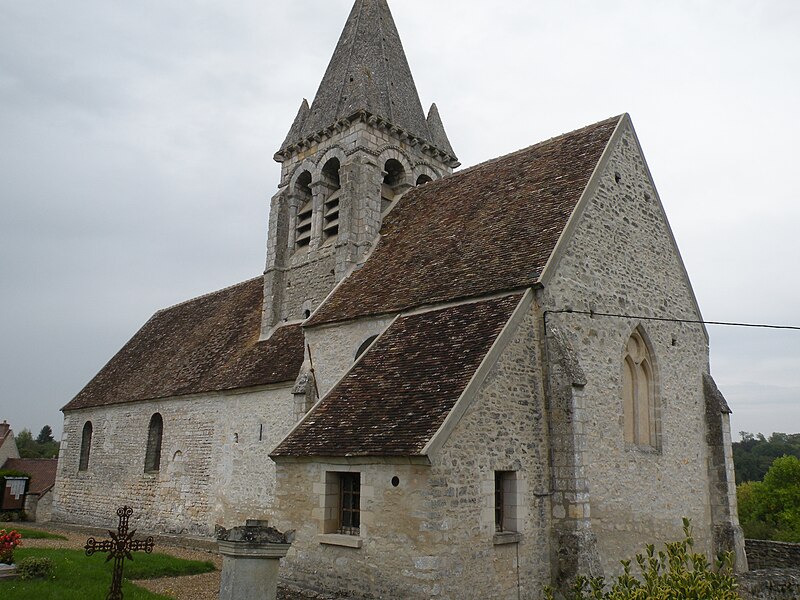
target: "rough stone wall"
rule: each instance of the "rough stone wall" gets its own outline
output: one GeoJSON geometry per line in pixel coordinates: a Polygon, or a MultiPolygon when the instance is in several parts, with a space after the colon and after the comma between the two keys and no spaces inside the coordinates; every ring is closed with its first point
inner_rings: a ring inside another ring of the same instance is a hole
{"type": "Polygon", "coordinates": [[[49,522],[52,516],[53,490],[51,489],[43,494],[27,494],[25,501],[25,510],[28,520],[40,523],[49,522]]]}
{"type": "Polygon", "coordinates": [[[541,597],[541,589],[550,579],[549,502],[547,498],[548,472],[546,428],[532,316],[526,319],[489,373],[472,404],[430,466],[402,464],[353,464],[341,465],[300,462],[280,462],[277,470],[276,527],[298,531],[281,575],[299,585],[344,592],[359,597],[461,599],[465,598],[530,599],[541,597]],[[319,535],[323,528],[325,471],[360,471],[362,486],[362,510],[361,549],[329,545],[319,535]],[[516,471],[519,536],[511,535],[511,543],[495,543],[494,506],[494,471],[516,471]],[[391,486],[392,476],[400,477],[399,487],[391,486]]]}
{"type": "Polygon", "coordinates": [[[795,568],[757,570],[737,575],[739,586],[737,591],[742,600],[797,600],[800,596],[800,570],[795,562],[795,568]]]}
{"type": "Polygon", "coordinates": [[[19,458],[19,454],[14,435],[12,430],[6,437],[0,449],[0,467],[10,458],[19,458]]]}
{"type": "Polygon", "coordinates": [[[765,569],[788,568],[800,568],[800,544],[792,543],[788,543],[766,540],[759,540],[747,539],[745,542],[747,557],[750,568],[754,570],[765,569]]]}
{"type": "Polygon", "coordinates": [[[575,350],[587,383],[581,389],[583,411],[579,433],[584,439],[584,459],[590,523],[597,540],[602,566],[607,576],[620,573],[619,559],[633,556],[646,543],[681,538],[681,517],[691,517],[699,550],[710,551],[712,540],[702,374],[708,371],[708,347],[701,325],[554,312],[569,309],[650,317],[695,319],[699,317],[661,208],[631,128],[626,126],[591,198],[541,297],[549,328],[560,330],[575,350]],[[649,341],[655,374],[655,392],[660,401],[661,449],[625,444],[622,395],[622,368],[627,340],[638,325],[649,341]]]}
{"type": "Polygon", "coordinates": [[[309,328],[305,330],[307,343],[310,348],[317,385],[320,397],[324,396],[333,386],[350,368],[354,364],[356,357],[356,352],[365,341],[372,336],[382,334],[392,322],[393,316],[368,319],[363,319],[315,328],[309,328]]]}
{"type": "Polygon", "coordinates": [[[242,524],[246,518],[270,518],[274,491],[274,464],[267,456],[293,424],[293,399],[290,388],[276,388],[237,394],[213,394],[70,411],[65,416],[55,491],[53,520],[97,526],[110,526],[116,522],[115,510],[126,503],[135,509],[136,526],[149,531],[209,536],[217,523],[228,527],[242,524]],[[145,448],[150,418],[156,411],[162,415],[164,425],[160,470],[156,473],[144,473],[145,448]],[[78,471],[82,429],[87,419],[92,421],[93,433],[88,471],[78,471]]]}

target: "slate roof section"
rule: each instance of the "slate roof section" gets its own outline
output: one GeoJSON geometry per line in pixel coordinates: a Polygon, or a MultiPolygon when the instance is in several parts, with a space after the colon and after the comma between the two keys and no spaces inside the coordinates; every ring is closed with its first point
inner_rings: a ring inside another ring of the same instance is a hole
{"type": "MultiPolygon", "coordinates": [[[[396,26],[386,0],[356,0],[309,112],[305,113],[302,108],[281,148],[285,148],[355,115],[361,111],[380,117],[411,134],[438,146],[442,143],[443,129],[434,136],[429,128],[396,26]]],[[[455,157],[448,141],[445,147],[438,147],[455,157]]]]}
{"type": "Polygon", "coordinates": [[[310,456],[418,456],[447,417],[522,298],[520,294],[510,296],[464,304],[398,318],[363,357],[311,412],[303,422],[284,439],[270,456],[276,457],[310,456]]]}
{"type": "Polygon", "coordinates": [[[294,381],[302,364],[304,352],[304,337],[300,325],[288,325],[276,330],[268,340],[259,342],[263,292],[263,279],[259,277],[157,312],[63,410],[69,410],[144,400],[294,381]]]}
{"type": "Polygon", "coordinates": [[[31,477],[28,490],[28,494],[35,494],[40,495],[52,488],[55,482],[57,470],[58,459],[35,459],[9,458],[1,468],[5,470],[14,470],[28,473],[31,477]]]}
{"type": "Polygon", "coordinates": [[[415,307],[528,287],[537,282],[609,141],[620,120],[621,115],[572,132],[410,190],[387,216],[381,230],[381,238],[371,257],[340,284],[304,325],[311,326],[354,318],[402,311],[415,307]]]}

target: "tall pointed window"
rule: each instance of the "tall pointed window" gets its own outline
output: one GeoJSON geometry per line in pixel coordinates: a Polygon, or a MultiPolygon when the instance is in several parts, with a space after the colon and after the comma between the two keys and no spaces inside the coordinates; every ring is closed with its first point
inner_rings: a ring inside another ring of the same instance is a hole
{"type": "Polygon", "coordinates": [[[652,361],[643,333],[637,329],[633,333],[627,343],[623,366],[623,390],[624,434],[626,442],[640,446],[660,448],[660,410],[657,402],[652,361]]]}
{"type": "Polygon", "coordinates": [[[323,205],[322,226],[322,233],[323,243],[338,237],[339,227],[340,176],[339,174],[340,164],[339,159],[333,158],[326,163],[322,170],[323,180],[327,185],[330,190],[327,194],[323,205]]]}
{"type": "Polygon", "coordinates": [[[158,472],[160,469],[160,462],[162,445],[163,425],[163,421],[162,417],[159,413],[155,413],[151,418],[149,426],[145,462],[145,472],[158,472]]]}
{"type": "Polygon", "coordinates": [[[84,471],[88,470],[93,430],[93,426],[91,421],[87,421],[83,428],[81,442],[79,465],[79,471],[84,471]]]}
{"type": "Polygon", "coordinates": [[[297,198],[298,206],[298,210],[295,223],[295,248],[298,249],[309,246],[312,235],[312,227],[313,205],[312,193],[310,187],[311,179],[311,175],[307,170],[301,174],[296,183],[294,192],[297,198]]]}

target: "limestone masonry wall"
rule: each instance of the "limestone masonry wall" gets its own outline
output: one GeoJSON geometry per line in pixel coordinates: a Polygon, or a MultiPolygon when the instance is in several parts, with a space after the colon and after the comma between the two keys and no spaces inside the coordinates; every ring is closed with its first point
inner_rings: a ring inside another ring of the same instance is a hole
{"type": "Polygon", "coordinates": [[[267,456],[292,425],[293,398],[289,387],[230,394],[219,393],[86,409],[66,412],[54,495],[53,520],[97,526],[110,526],[116,523],[115,509],[126,504],[134,507],[136,526],[149,531],[210,536],[217,523],[228,527],[242,524],[246,518],[270,518],[274,492],[274,464],[267,456]],[[160,472],[144,473],[145,450],[150,418],[156,411],[163,416],[163,433],[160,472]],[[86,421],[92,421],[93,433],[88,470],[78,471],[82,431],[86,421]]]}
{"type": "Polygon", "coordinates": [[[783,568],[800,568],[800,544],[779,542],[768,540],[760,540],[746,539],[745,544],[749,566],[751,570],[783,568]]]}
{"type": "Polygon", "coordinates": [[[298,584],[319,589],[343,591],[358,597],[463,599],[468,589],[470,598],[512,599],[541,597],[541,587],[549,582],[550,558],[548,503],[546,493],[548,477],[546,431],[533,317],[529,316],[510,342],[480,388],[472,404],[431,466],[407,464],[358,464],[358,459],[348,460],[346,465],[280,461],[277,471],[276,526],[280,529],[298,529],[282,575],[298,584]],[[337,536],[362,547],[346,547],[323,533],[328,513],[325,508],[326,472],[358,471],[361,475],[362,526],[359,536],[337,536]],[[513,499],[517,532],[496,538],[494,515],[494,471],[515,471],[517,491],[513,499]],[[400,479],[397,488],[390,484],[394,475],[400,479]]]}
{"type": "Polygon", "coordinates": [[[631,128],[627,125],[601,175],[600,184],[591,197],[541,297],[549,329],[557,328],[568,340],[586,377],[586,385],[578,389],[582,408],[577,426],[579,435],[585,436],[581,461],[585,465],[591,526],[598,539],[599,556],[606,576],[620,572],[619,559],[633,556],[644,544],[681,538],[681,517],[691,517],[699,550],[710,551],[712,527],[710,513],[702,373],[708,371],[708,348],[701,325],[652,321],[635,317],[698,319],[699,315],[663,213],[631,128]],[[622,393],[623,360],[628,339],[638,326],[648,340],[655,373],[655,396],[660,399],[660,448],[634,446],[625,442],[622,393]],[[556,313],[568,309],[630,315],[625,318],[556,313]]]}
{"type": "Polygon", "coordinates": [[[306,341],[310,348],[319,393],[321,397],[328,393],[335,384],[350,368],[355,362],[357,351],[366,340],[373,336],[382,334],[391,323],[394,316],[369,319],[361,319],[316,329],[312,328],[306,329],[306,341]]]}

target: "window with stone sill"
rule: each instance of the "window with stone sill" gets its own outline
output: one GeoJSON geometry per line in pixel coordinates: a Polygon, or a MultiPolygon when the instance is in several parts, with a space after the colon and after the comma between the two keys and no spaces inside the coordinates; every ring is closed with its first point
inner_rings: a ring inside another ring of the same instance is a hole
{"type": "Polygon", "coordinates": [[[658,398],[652,357],[646,337],[641,328],[637,328],[630,337],[626,345],[623,363],[622,385],[623,407],[624,437],[626,444],[644,450],[659,451],[661,447],[660,403],[658,398]]]}
{"type": "Polygon", "coordinates": [[[518,540],[519,529],[519,516],[518,512],[519,500],[517,471],[494,471],[494,509],[495,543],[504,543],[518,540]]]}
{"type": "Polygon", "coordinates": [[[325,482],[325,493],[323,501],[325,512],[322,533],[326,535],[359,536],[361,532],[361,474],[357,472],[327,472],[325,482]]]}

